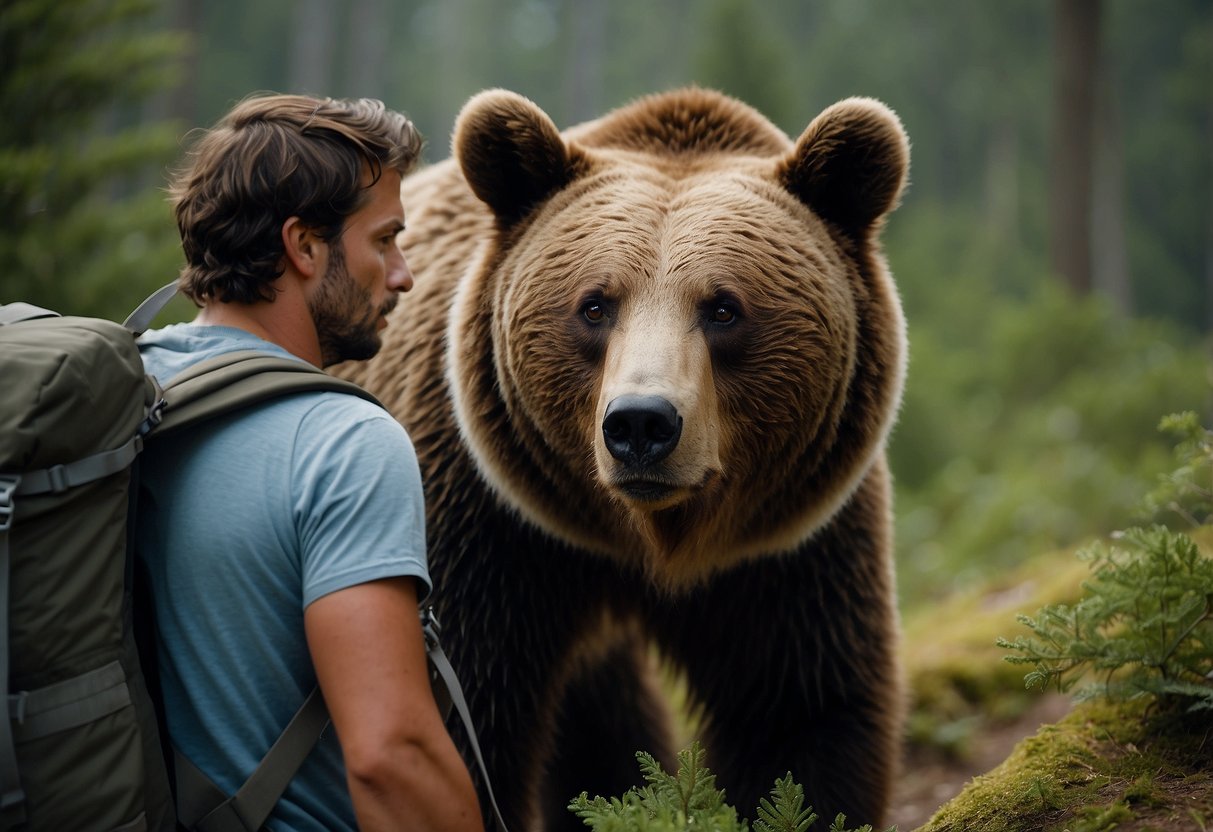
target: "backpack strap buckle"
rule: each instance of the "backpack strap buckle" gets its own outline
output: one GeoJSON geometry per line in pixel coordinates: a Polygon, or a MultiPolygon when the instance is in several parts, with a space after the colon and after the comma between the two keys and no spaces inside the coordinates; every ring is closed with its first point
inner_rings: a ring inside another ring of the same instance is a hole
{"type": "Polygon", "coordinates": [[[154,388],[153,402],[149,407],[145,417],[138,427],[138,437],[145,437],[160,424],[163,418],[163,412],[167,404],[164,390],[156,377],[152,375],[147,375],[154,388]]]}
{"type": "Polygon", "coordinates": [[[20,475],[12,474],[0,474],[0,532],[6,532],[11,529],[14,510],[14,497],[21,480],[20,475]]]}
{"type": "Polygon", "coordinates": [[[420,611],[421,623],[424,637],[428,653],[440,647],[439,635],[441,630],[437,617],[432,606],[427,606],[420,611]]]}
{"type": "Polygon", "coordinates": [[[10,719],[15,720],[19,725],[24,724],[26,716],[26,708],[28,701],[29,695],[28,691],[23,690],[16,694],[10,694],[8,698],[8,709],[10,719]]]}

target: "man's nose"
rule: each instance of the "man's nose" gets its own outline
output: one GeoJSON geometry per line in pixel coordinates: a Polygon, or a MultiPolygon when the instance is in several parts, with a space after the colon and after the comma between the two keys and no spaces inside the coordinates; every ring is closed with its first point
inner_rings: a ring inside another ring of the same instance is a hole
{"type": "Polygon", "coordinates": [[[412,289],[414,284],[414,277],[402,252],[397,248],[398,254],[388,275],[388,288],[393,291],[401,291],[406,292],[412,289]]]}

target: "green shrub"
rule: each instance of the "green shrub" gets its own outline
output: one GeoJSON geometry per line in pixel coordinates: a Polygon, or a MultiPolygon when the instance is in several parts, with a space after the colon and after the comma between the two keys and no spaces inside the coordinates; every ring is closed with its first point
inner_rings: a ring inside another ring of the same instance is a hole
{"type": "MultiPolygon", "coordinates": [[[[681,832],[685,830],[702,830],[706,832],[744,832],[750,828],[746,820],[738,818],[736,810],[725,802],[725,793],[715,787],[715,776],[705,767],[705,752],[698,742],[678,754],[678,771],[676,775],[668,774],[651,755],[640,751],[636,755],[647,786],[631,789],[620,798],[589,797],[586,791],[570,803],[569,808],[596,832],[681,832]]],[[[817,820],[816,814],[804,804],[803,788],[794,782],[790,773],[785,778],[776,780],[770,799],[762,799],[753,828],[754,832],[806,832],[817,820]]],[[[829,832],[845,832],[845,816],[839,814],[830,825],[829,832]]],[[[872,832],[871,825],[866,825],[853,832],[872,832]]]]}
{"type": "MultiPolygon", "coordinates": [[[[1005,657],[1008,662],[1034,665],[1024,684],[1067,691],[1080,679],[1093,679],[1078,692],[1081,699],[1099,695],[1129,698],[1151,693],[1165,702],[1183,703],[1188,710],[1213,709],[1213,560],[1203,554],[1188,535],[1158,524],[1148,527],[1134,527],[1081,550],[1080,557],[1090,562],[1092,577],[1084,584],[1085,596],[1074,605],[1044,606],[1035,617],[1019,616],[1033,635],[1012,640],[999,638],[998,644],[1019,654],[1005,657]]],[[[1180,467],[1166,477],[1145,502],[1147,510],[1155,516],[1170,512],[1190,522],[1205,523],[1213,513],[1213,433],[1202,428],[1193,413],[1164,418],[1162,428],[1180,436],[1180,467]]]]}
{"type": "Polygon", "coordinates": [[[1038,552],[1070,545],[1121,527],[1132,517],[1154,476],[1169,463],[1169,442],[1154,431],[1160,413],[1205,409],[1210,398],[1209,352],[1199,337],[1171,324],[1123,318],[1097,298],[1075,299],[1053,283],[1043,283],[1019,299],[1004,297],[944,306],[948,320],[929,307],[910,314],[911,359],[904,406],[889,448],[896,487],[898,579],[904,607],[932,601],[1019,565],[1038,552]]]}

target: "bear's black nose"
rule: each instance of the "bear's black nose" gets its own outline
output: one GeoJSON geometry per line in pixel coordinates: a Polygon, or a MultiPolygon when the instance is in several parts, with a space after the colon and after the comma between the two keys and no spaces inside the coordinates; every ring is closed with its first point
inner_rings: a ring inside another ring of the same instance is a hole
{"type": "Polygon", "coordinates": [[[602,426],[605,445],[613,457],[629,465],[649,465],[660,461],[669,455],[677,445],[681,432],[682,420],[674,406],[664,398],[657,396],[624,395],[613,400],[606,409],[602,426]]]}

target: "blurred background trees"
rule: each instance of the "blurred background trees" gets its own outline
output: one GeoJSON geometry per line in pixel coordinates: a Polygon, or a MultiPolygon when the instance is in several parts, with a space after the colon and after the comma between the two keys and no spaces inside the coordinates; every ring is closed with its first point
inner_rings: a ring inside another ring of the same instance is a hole
{"type": "Polygon", "coordinates": [[[407,0],[259,0],[6,0],[0,8],[0,302],[24,298],[69,312],[120,317],[142,294],[173,277],[181,261],[163,189],[166,169],[182,153],[191,128],[209,125],[237,100],[257,90],[374,96],[410,114],[428,138],[427,161],[444,159],[453,118],[467,97],[490,85],[512,88],[532,98],[565,127],[644,94],[690,82],[719,88],[752,103],[794,138],[822,108],[847,95],[877,96],[899,112],[913,142],[911,188],[885,235],[910,322],[912,357],[906,403],[891,448],[898,489],[899,568],[905,601],[912,604],[1046,548],[1112,529],[1166,464],[1170,449],[1153,428],[1163,414],[1190,409],[1211,417],[1209,332],[1213,329],[1213,2],[1209,0],[1023,0],[1010,4],[962,0],[407,0]]]}

